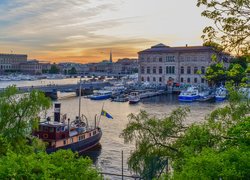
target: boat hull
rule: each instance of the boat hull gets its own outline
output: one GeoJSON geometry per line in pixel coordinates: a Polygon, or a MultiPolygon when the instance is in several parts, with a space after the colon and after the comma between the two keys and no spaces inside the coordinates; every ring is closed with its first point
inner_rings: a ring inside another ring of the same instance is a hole
{"type": "Polygon", "coordinates": [[[215,97],[216,101],[224,101],[226,98],[227,97],[221,96],[217,96],[215,97]]]}
{"type": "Polygon", "coordinates": [[[192,102],[199,98],[198,94],[197,96],[180,96],[178,97],[179,101],[184,102],[192,102]]]}
{"type": "Polygon", "coordinates": [[[105,95],[101,96],[90,96],[90,99],[93,100],[103,100],[108,99],[112,96],[110,95],[105,95]]]}
{"type": "Polygon", "coordinates": [[[135,104],[139,103],[140,100],[129,100],[129,104],[135,104]]]}
{"type": "Polygon", "coordinates": [[[70,149],[74,152],[82,152],[87,151],[87,150],[92,148],[99,144],[99,142],[102,136],[102,132],[101,131],[95,135],[81,141],[75,142],[77,143],[68,144],[68,145],[56,148],[50,148],[46,149],[47,154],[48,153],[52,153],[58,150],[63,149],[65,150],[70,149]]]}

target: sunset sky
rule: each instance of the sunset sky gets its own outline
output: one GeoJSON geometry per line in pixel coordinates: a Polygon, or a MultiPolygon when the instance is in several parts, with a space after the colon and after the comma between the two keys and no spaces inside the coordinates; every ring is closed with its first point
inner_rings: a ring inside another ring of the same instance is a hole
{"type": "Polygon", "coordinates": [[[200,15],[202,9],[196,7],[197,0],[0,0],[0,53],[17,53],[28,54],[29,59],[34,59],[45,60],[53,62],[77,62],[84,63],[98,61],[105,59],[109,59],[109,52],[112,48],[114,60],[125,57],[133,58],[137,56],[137,52],[147,48],[158,43],[163,43],[170,46],[201,45],[202,41],[200,37],[202,34],[202,29],[209,24],[208,20],[200,15]]]}

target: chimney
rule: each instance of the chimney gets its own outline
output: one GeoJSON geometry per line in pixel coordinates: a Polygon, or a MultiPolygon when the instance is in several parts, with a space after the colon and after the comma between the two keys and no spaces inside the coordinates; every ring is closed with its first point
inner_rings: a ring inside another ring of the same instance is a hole
{"type": "Polygon", "coordinates": [[[60,115],[61,103],[57,103],[59,102],[55,103],[54,104],[54,121],[59,122],[60,122],[60,115]]]}

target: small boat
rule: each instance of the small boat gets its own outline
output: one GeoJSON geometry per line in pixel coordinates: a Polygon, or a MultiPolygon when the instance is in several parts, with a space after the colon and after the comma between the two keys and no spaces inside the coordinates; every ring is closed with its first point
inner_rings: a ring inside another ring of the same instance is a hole
{"type": "Polygon", "coordinates": [[[199,98],[196,99],[196,101],[203,102],[214,101],[215,100],[215,96],[214,92],[207,90],[203,91],[199,93],[199,98]]]}
{"type": "Polygon", "coordinates": [[[199,92],[197,87],[191,86],[192,87],[188,87],[188,89],[184,91],[181,91],[180,95],[178,97],[179,101],[184,102],[192,102],[199,98],[200,96],[199,97],[199,92]]]}
{"type": "Polygon", "coordinates": [[[99,91],[95,91],[94,94],[89,96],[90,99],[93,100],[102,100],[109,99],[112,95],[112,91],[108,91],[100,90],[99,91]]]}
{"type": "Polygon", "coordinates": [[[102,132],[100,127],[96,126],[92,127],[88,126],[88,122],[86,117],[84,115],[79,118],[78,115],[74,121],[71,122],[69,118],[67,123],[66,121],[65,114],[63,118],[60,118],[60,109],[61,103],[54,103],[54,121],[51,121],[49,116],[46,121],[40,122],[38,130],[33,133],[33,135],[38,137],[48,144],[46,151],[47,153],[51,153],[56,151],[60,149],[70,149],[75,152],[83,152],[97,145],[102,137],[102,132]],[[84,121],[85,118],[85,123],[84,121]]]}
{"type": "Polygon", "coordinates": [[[131,92],[129,96],[129,104],[135,104],[139,102],[140,100],[140,96],[139,92],[131,92]]]}
{"type": "Polygon", "coordinates": [[[215,97],[216,101],[224,101],[226,99],[227,95],[227,89],[225,87],[221,86],[217,88],[216,89],[215,97]]]}
{"type": "Polygon", "coordinates": [[[128,96],[124,95],[120,95],[118,96],[113,99],[112,100],[112,101],[117,102],[127,102],[129,100],[128,96]]]}

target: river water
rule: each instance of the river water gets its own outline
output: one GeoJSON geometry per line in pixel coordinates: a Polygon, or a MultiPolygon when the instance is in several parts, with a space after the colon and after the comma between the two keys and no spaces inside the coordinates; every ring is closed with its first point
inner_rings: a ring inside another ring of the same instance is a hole
{"type": "MultiPolygon", "coordinates": [[[[178,102],[178,98],[176,95],[168,94],[155,97],[144,99],[136,105],[131,105],[127,102],[123,103],[117,102],[111,102],[110,100],[94,101],[84,98],[81,99],[82,108],[81,109],[82,113],[87,116],[89,120],[89,124],[94,124],[94,118],[95,114],[99,115],[103,105],[106,111],[112,115],[114,119],[108,119],[102,116],[100,123],[103,132],[103,136],[100,142],[101,147],[92,150],[87,153],[93,160],[96,166],[103,172],[121,174],[121,153],[123,150],[124,156],[124,174],[131,175],[127,165],[126,161],[130,153],[134,148],[134,144],[124,144],[123,138],[119,137],[128,122],[127,116],[131,113],[139,113],[140,110],[145,110],[151,114],[158,116],[166,115],[176,108],[182,106],[189,106],[191,111],[186,119],[186,123],[200,122],[204,120],[205,115],[209,114],[214,109],[219,106],[219,104],[213,103],[201,103],[197,102],[191,103],[182,103],[178,102]]],[[[67,113],[67,117],[73,119],[78,114],[79,108],[79,98],[75,97],[70,97],[72,98],[58,100],[62,105],[61,113],[67,113]]],[[[39,85],[44,83],[55,83],[55,80],[41,80],[37,81],[18,82],[17,87],[20,84],[27,86],[28,85],[39,85]]],[[[76,82],[77,79],[63,80],[62,82],[66,84],[69,82],[76,82]]],[[[119,177],[111,176],[104,176],[110,179],[119,179],[119,177]]],[[[6,83],[0,83],[0,87],[6,87],[6,83]]],[[[17,84],[13,82],[9,82],[7,84],[17,84]]]]}

